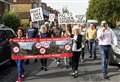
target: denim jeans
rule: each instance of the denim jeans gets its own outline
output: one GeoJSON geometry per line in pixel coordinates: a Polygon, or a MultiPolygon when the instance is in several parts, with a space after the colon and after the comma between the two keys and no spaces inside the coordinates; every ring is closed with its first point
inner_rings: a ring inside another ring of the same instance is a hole
{"type": "Polygon", "coordinates": [[[90,56],[93,56],[93,54],[95,58],[96,56],[96,41],[94,40],[89,40],[89,48],[90,56]]]}
{"type": "Polygon", "coordinates": [[[100,49],[101,57],[101,62],[102,66],[101,64],[102,68],[102,72],[105,74],[109,73],[108,72],[108,69],[109,59],[111,48],[111,46],[109,45],[103,46],[105,45],[100,45],[100,49]]]}
{"type": "Polygon", "coordinates": [[[24,61],[22,60],[16,60],[17,67],[18,77],[22,77],[20,76],[24,74],[24,69],[23,65],[24,61]]]}

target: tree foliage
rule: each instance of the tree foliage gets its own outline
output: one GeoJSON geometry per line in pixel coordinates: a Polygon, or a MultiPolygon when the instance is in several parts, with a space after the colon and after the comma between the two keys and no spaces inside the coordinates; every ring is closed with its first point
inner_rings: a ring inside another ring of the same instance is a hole
{"type": "Polygon", "coordinates": [[[7,26],[11,28],[16,31],[20,24],[20,19],[15,12],[9,11],[7,12],[5,12],[2,19],[3,19],[3,23],[7,26]]]}
{"type": "Polygon", "coordinates": [[[116,26],[116,24],[119,20],[120,22],[120,9],[119,11],[120,7],[120,0],[90,0],[89,3],[89,7],[87,11],[87,19],[97,19],[100,23],[100,21],[105,20],[109,22],[112,26],[116,26]]]}

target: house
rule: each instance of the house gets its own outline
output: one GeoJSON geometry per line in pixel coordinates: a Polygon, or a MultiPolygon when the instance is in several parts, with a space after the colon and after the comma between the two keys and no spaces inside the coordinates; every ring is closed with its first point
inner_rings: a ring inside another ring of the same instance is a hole
{"type": "Polygon", "coordinates": [[[19,16],[21,20],[21,23],[28,23],[30,18],[30,9],[34,8],[34,6],[37,6],[40,0],[11,0],[10,2],[13,4],[10,4],[10,10],[11,10],[17,13],[19,16]]]}

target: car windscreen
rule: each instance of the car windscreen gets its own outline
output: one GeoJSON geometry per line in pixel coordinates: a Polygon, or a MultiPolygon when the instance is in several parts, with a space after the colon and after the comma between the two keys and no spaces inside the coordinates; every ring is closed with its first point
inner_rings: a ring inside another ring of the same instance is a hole
{"type": "Polygon", "coordinates": [[[7,39],[14,38],[17,36],[10,30],[5,30],[6,36],[7,39]]]}
{"type": "Polygon", "coordinates": [[[4,30],[0,30],[0,42],[2,42],[6,40],[6,34],[4,30]]]}

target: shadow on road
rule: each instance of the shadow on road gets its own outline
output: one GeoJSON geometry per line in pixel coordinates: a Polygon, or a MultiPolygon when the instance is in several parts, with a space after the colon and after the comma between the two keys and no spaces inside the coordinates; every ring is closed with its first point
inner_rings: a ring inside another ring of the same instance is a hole
{"type": "MultiPolygon", "coordinates": [[[[42,79],[40,78],[45,79],[52,79],[57,78],[70,76],[71,70],[68,71],[60,71],[49,73],[37,75],[36,74],[32,74],[28,77],[32,77],[30,78],[25,79],[27,80],[42,79]]],[[[93,71],[81,71],[79,72],[79,76],[77,77],[84,78],[90,78],[87,76],[92,76],[90,77],[94,79],[97,80],[95,79],[101,80],[103,80],[98,76],[96,76],[96,74],[100,74],[101,72],[101,70],[95,70],[93,71]],[[97,78],[95,78],[95,77],[96,77],[97,78]]],[[[120,72],[119,74],[117,70],[119,69],[115,68],[110,68],[109,70],[109,74],[111,72],[115,72],[115,74],[109,76],[112,77],[118,75],[120,75],[120,72]]]]}

